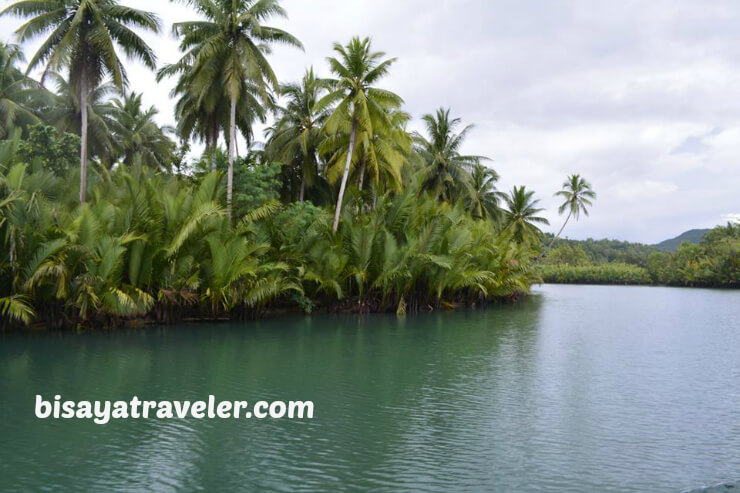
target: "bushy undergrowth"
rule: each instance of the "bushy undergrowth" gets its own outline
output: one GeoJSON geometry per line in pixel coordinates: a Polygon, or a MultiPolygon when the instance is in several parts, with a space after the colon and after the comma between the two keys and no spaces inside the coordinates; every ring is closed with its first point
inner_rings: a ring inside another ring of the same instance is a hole
{"type": "Polygon", "coordinates": [[[305,202],[285,205],[272,200],[230,221],[224,209],[222,174],[213,172],[198,179],[156,173],[142,168],[109,172],[101,169],[93,179],[91,200],[80,206],[69,184],[76,182],[73,176],[61,178],[39,168],[19,164],[0,174],[0,237],[5,245],[0,255],[0,320],[3,326],[39,323],[55,327],[115,326],[135,317],[166,323],[189,317],[235,319],[260,316],[269,307],[286,306],[307,310],[317,307],[363,311],[406,311],[477,303],[525,292],[536,278],[531,268],[532,250],[497,232],[492,221],[474,220],[460,206],[451,206],[421,195],[417,187],[409,186],[402,192],[379,197],[373,208],[348,200],[338,233],[332,233],[330,212],[305,202]]]}
{"type": "Polygon", "coordinates": [[[638,266],[622,263],[605,263],[601,264],[569,265],[566,264],[541,265],[536,268],[545,283],[571,283],[594,284],[648,284],[652,282],[647,270],[638,266]]]}

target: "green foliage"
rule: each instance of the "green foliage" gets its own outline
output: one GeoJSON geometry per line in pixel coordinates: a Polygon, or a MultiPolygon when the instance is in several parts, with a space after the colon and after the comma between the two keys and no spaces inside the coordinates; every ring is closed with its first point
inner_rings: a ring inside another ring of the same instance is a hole
{"type": "Polygon", "coordinates": [[[675,253],[681,244],[685,242],[692,243],[700,243],[703,239],[705,234],[709,232],[709,229],[692,229],[681,234],[673,238],[665,240],[652,246],[656,249],[665,252],[675,253]]]}
{"type": "MultiPolygon", "coordinates": [[[[633,264],[643,267],[647,267],[648,257],[657,250],[648,245],[623,241],[606,239],[596,240],[592,239],[580,240],[558,239],[553,248],[542,260],[543,263],[558,263],[552,262],[548,258],[561,246],[567,246],[581,249],[586,255],[589,261],[593,263],[618,262],[633,264]]],[[[543,247],[552,242],[553,235],[546,235],[543,239],[543,247]]]]}
{"type": "Polygon", "coordinates": [[[29,164],[38,164],[45,169],[50,171],[57,176],[63,176],[76,165],[79,159],[79,152],[80,140],[78,136],[67,133],[61,133],[53,127],[40,124],[30,126],[28,137],[20,142],[18,149],[18,159],[29,164]]]}
{"type": "MultiPolygon", "coordinates": [[[[474,126],[469,124],[457,132],[462,119],[450,117],[450,109],[438,108],[435,114],[427,114],[422,117],[428,137],[418,134],[414,135],[415,147],[424,164],[422,172],[425,177],[423,189],[429,191],[440,200],[453,202],[459,199],[468,198],[473,202],[472,207],[479,207],[481,187],[485,193],[489,187],[485,186],[487,177],[482,174],[479,167],[478,183],[473,183],[472,171],[483,161],[489,159],[483,156],[464,155],[460,153],[463,144],[468,134],[474,126]]],[[[485,210],[479,210],[477,214],[482,215],[485,210]]]]}
{"type": "MultiPolygon", "coordinates": [[[[96,185],[90,201],[81,207],[67,197],[70,180],[56,178],[47,170],[16,165],[0,175],[0,241],[0,318],[3,324],[39,322],[56,327],[112,326],[135,317],[167,322],[187,317],[245,318],[258,316],[269,306],[281,305],[309,311],[321,306],[361,311],[423,310],[478,303],[527,291],[531,282],[537,280],[530,267],[533,252],[497,232],[490,221],[475,220],[466,213],[464,205],[441,204],[412,187],[379,197],[375,209],[355,218],[348,206],[337,233],[332,233],[330,212],[306,202],[283,205],[273,199],[247,211],[233,227],[220,204],[225,193],[222,173],[209,173],[196,180],[184,180],[143,167],[120,167],[104,176],[96,185]]],[[[273,165],[270,172],[275,177],[279,167],[273,165]]]]}
{"type": "Polygon", "coordinates": [[[561,240],[542,261],[540,271],[546,282],[571,282],[622,283],[627,282],[616,273],[627,272],[622,266],[635,267],[648,273],[650,283],[680,286],[740,287],[740,225],[728,223],[728,225],[709,230],[700,244],[683,243],[675,253],[661,252],[650,246],[612,240],[587,241],[561,240]]]}
{"type": "Polygon", "coordinates": [[[540,265],[537,269],[539,274],[546,283],[604,284],[651,284],[651,279],[646,269],[633,265],[621,263],[606,263],[598,264],[569,265],[565,264],[549,265],[540,265]]]}
{"type": "Polygon", "coordinates": [[[524,243],[533,244],[537,242],[542,234],[541,230],[536,226],[539,224],[550,224],[546,218],[536,215],[545,209],[536,207],[540,200],[534,199],[534,191],[528,190],[523,186],[513,188],[509,195],[505,195],[506,208],[503,213],[504,217],[504,230],[511,234],[518,243],[524,243]]]}
{"type": "Polygon", "coordinates": [[[593,261],[580,245],[576,243],[560,243],[553,248],[542,260],[542,264],[549,265],[559,265],[578,266],[592,263],[593,261]]]}
{"type": "Polygon", "coordinates": [[[704,234],[704,238],[700,244],[682,243],[675,253],[654,252],[648,259],[648,270],[655,281],[664,284],[684,286],[699,286],[740,287],[740,223],[729,223],[723,227],[717,227],[704,234]]]}
{"type": "Polygon", "coordinates": [[[236,164],[234,170],[234,208],[236,217],[240,217],[249,211],[279,198],[281,185],[279,178],[281,171],[280,163],[261,164],[249,159],[239,159],[236,164]]]}

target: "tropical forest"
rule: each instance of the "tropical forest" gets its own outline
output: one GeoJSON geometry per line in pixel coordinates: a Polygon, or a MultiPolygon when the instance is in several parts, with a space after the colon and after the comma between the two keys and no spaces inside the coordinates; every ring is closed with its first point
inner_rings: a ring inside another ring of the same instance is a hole
{"type": "Polygon", "coordinates": [[[115,0],[19,0],[0,13],[24,20],[12,42],[0,48],[0,328],[45,327],[60,329],[119,326],[134,321],[172,324],[184,320],[242,320],[282,311],[306,312],[327,311],[404,313],[472,307],[519,298],[538,282],[629,283],[737,287],[740,279],[740,225],[715,228],[699,245],[683,245],[676,253],[661,253],[648,247],[621,248],[562,239],[568,223],[588,216],[597,194],[579,173],[567,176],[557,192],[563,222],[556,235],[542,233],[547,223],[535,191],[523,185],[500,191],[490,158],[462,151],[472,126],[443,104],[420,117],[424,132],[409,131],[413,116],[404,110],[404,97],[384,87],[384,78],[401,62],[362,36],[337,41],[327,53],[327,73],[307,67],[301,80],[287,82],[271,67],[271,48],[280,44],[302,49],[301,41],[270,22],[287,14],[278,0],[188,0],[193,20],[165,27],[155,14],[127,7],[115,0]],[[140,87],[126,75],[128,63],[144,64],[161,80],[175,80],[173,126],[157,125],[158,109],[144,104],[140,87]],[[164,65],[140,34],[170,32],[179,39],[180,60],[164,65]],[[23,46],[40,41],[40,47],[27,59],[23,46]]]}

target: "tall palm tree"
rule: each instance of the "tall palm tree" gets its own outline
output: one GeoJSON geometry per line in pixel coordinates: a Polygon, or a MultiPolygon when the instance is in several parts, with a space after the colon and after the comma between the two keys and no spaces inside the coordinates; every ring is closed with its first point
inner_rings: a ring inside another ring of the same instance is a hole
{"type": "Polygon", "coordinates": [[[45,65],[44,76],[53,71],[58,71],[64,67],[68,68],[70,85],[75,88],[81,103],[80,202],[84,202],[86,194],[87,137],[87,104],[82,104],[93,90],[108,76],[121,91],[128,82],[123,64],[116,51],[116,44],[127,56],[139,59],[146,66],[153,70],[156,64],[155,53],[130,27],[136,27],[155,32],[159,31],[161,21],[153,14],[121,5],[115,0],[21,0],[2,11],[0,15],[9,14],[32,18],[16,31],[20,41],[24,42],[46,32],[52,32],[29,62],[28,72],[40,65],[45,65]]]}
{"type": "Polygon", "coordinates": [[[578,174],[574,174],[569,176],[563,184],[561,190],[554,194],[565,199],[558,209],[558,213],[561,215],[567,210],[568,214],[563,225],[547,247],[551,248],[564,229],[571,217],[577,221],[582,213],[587,216],[589,215],[588,207],[592,205],[591,200],[596,198],[596,194],[592,189],[591,184],[578,174]]]}
{"type": "Polygon", "coordinates": [[[470,176],[472,193],[467,201],[467,206],[473,217],[481,219],[499,220],[501,213],[498,200],[506,195],[497,190],[495,184],[499,178],[498,172],[482,164],[478,163],[472,169],[470,176]]]}
{"type": "Polygon", "coordinates": [[[299,161],[301,179],[300,184],[299,201],[303,201],[305,197],[306,185],[312,185],[318,172],[318,147],[323,137],[321,130],[329,115],[327,108],[321,104],[326,91],[326,84],[315,76],[313,68],[307,70],[299,84],[285,84],[280,87],[280,96],[287,98],[287,103],[277,111],[277,121],[270,131],[270,137],[266,147],[266,151],[268,155],[285,164],[289,164],[294,161],[299,161]]]}
{"type": "Polygon", "coordinates": [[[423,189],[432,191],[439,200],[451,202],[463,197],[473,195],[470,172],[474,166],[489,158],[482,156],[460,154],[461,148],[469,132],[475,126],[467,125],[460,132],[455,132],[461,123],[461,118],[450,118],[450,109],[438,108],[435,114],[427,114],[422,117],[429,138],[415,134],[416,149],[426,164],[426,172],[428,176],[423,185],[423,189]]]}
{"type": "Polygon", "coordinates": [[[349,134],[344,170],[338,195],[332,231],[337,232],[345,192],[349,176],[358,134],[362,134],[370,141],[377,132],[384,132],[391,128],[392,124],[388,109],[400,107],[403,102],[399,95],[372,86],[388,73],[390,66],[397,60],[393,58],[380,61],[386,53],[372,51],[370,38],[361,39],[355,36],[345,47],[336,42],[333,48],[339,58],[332,57],[328,59],[332,72],[337,78],[328,80],[332,88],[325,100],[338,103],[325,125],[325,131],[331,136],[336,136],[344,132],[349,134]]]}
{"type": "MultiPolygon", "coordinates": [[[[111,126],[115,109],[111,98],[119,94],[119,90],[111,81],[100,84],[89,92],[86,102],[87,123],[87,155],[90,159],[96,158],[109,167],[112,163],[112,158],[116,151],[116,143],[112,136],[111,126]]],[[[80,135],[82,118],[79,94],[62,76],[56,73],[51,73],[46,77],[52,79],[52,83],[56,88],[53,103],[45,114],[44,119],[47,123],[54,126],[62,132],[80,135]]]]}
{"type": "Polygon", "coordinates": [[[134,92],[127,92],[120,98],[115,99],[112,103],[114,107],[112,127],[117,144],[119,156],[123,163],[130,166],[139,166],[146,165],[158,169],[165,169],[175,150],[175,144],[166,134],[174,130],[170,127],[160,127],[154,119],[158,112],[155,107],[143,108],[142,95],[134,92]]]}
{"type": "Polygon", "coordinates": [[[236,151],[237,106],[244,93],[244,82],[249,81],[255,84],[258,92],[265,103],[269,102],[268,92],[270,88],[278,91],[278,81],[265,55],[269,50],[269,44],[279,43],[302,48],[302,44],[290,34],[280,29],[263,25],[263,22],[274,16],[285,17],[286,13],[277,0],[187,0],[189,4],[206,20],[176,23],[172,29],[181,39],[180,48],[185,53],[183,60],[192,61],[193,76],[191,82],[191,89],[199,102],[203,101],[216,86],[229,96],[229,164],[227,176],[227,211],[231,213],[233,182],[233,168],[236,151]]]}
{"type": "Polygon", "coordinates": [[[504,211],[504,217],[505,231],[510,232],[517,243],[532,242],[542,231],[535,225],[540,224],[548,225],[549,221],[543,217],[536,215],[545,209],[536,207],[540,200],[533,199],[534,191],[527,191],[525,186],[513,188],[509,195],[505,196],[506,208],[504,211]]]}
{"type": "MultiPolygon", "coordinates": [[[[222,129],[229,143],[229,124],[230,98],[223,90],[218,79],[213,80],[213,86],[206,91],[197,94],[192,91],[194,74],[193,66],[195,55],[192,49],[187,55],[182,57],[177,63],[165,65],[157,72],[157,80],[160,81],[166,77],[178,75],[178,81],[170,96],[178,98],[175,105],[176,133],[182,139],[188,141],[194,138],[205,143],[206,151],[210,156],[211,170],[216,170],[218,142],[222,129]]],[[[267,115],[266,108],[259,103],[258,85],[249,80],[243,80],[240,92],[241,96],[236,109],[236,127],[246,139],[248,147],[253,138],[253,123],[258,120],[264,123],[267,115]]],[[[272,96],[268,94],[268,108],[273,106],[272,96]]]]}
{"type": "Polygon", "coordinates": [[[24,129],[33,124],[40,122],[35,110],[42,104],[41,99],[48,99],[48,95],[41,85],[27,76],[16,65],[25,61],[23,54],[18,45],[0,43],[0,139],[5,139],[12,135],[17,128],[24,129]]]}

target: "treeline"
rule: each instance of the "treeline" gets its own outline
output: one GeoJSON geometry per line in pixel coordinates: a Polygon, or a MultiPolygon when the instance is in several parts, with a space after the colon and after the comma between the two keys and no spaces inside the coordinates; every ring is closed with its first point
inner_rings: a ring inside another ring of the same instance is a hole
{"type": "Polygon", "coordinates": [[[563,240],[557,243],[542,260],[538,270],[545,282],[558,283],[627,284],[656,284],[677,286],[740,287],[740,224],[730,222],[725,226],[719,226],[706,233],[701,242],[697,244],[685,242],[673,253],[661,252],[650,246],[610,240],[588,241],[563,240]]]}
{"type": "Polygon", "coordinates": [[[233,224],[222,205],[225,193],[221,171],[198,178],[161,174],[145,168],[119,169],[94,175],[92,199],[80,207],[68,185],[70,176],[57,177],[37,166],[17,164],[0,176],[5,191],[0,210],[1,231],[8,247],[2,256],[0,308],[5,326],[14,320],[57,327],[116,326],[138,316],[166,324],[187,318],[254,318],[270,307],[293,307],[309,312],[317,309],[403,312],[469,305],[526,292],[536,278],[531,267],[532,248],[499,233],[490,221],[473,219],[462,204],[442,203],[427,194],[412,179],[402,192],[380,196],[372,208],[366,206],[357,192],[350,192],[339,232],[332,233],[332,213],[308,202],[281,203],[271,200],[242,214],[233,224]]]}
{"type": "MultiPolygon", "coordinates": [[[[480,304],[525,293],[538,278],[532,265],[540,250],[542,217],[533,191],[520,186],[505,194],[496,188],[498,176],[482,156],[461,153],[470,129],[443,107],[422,117],[426,132],[410,133],[402,98],[380,86],[396,60],[374,50],[369,38],[334,44],[329,77],[318,77],[311,68],[298,83],[278,84],[268,60],[270,44],[301,45],[289,33],[263,24],[284,11],[276,0],[190,0],[197,21],[172,26],[180,40],[181,60],[158,67],[155,53],[134,31],[162,29],[156,15],[126,7],[113,0],[17,2],[2,12],[27,19],[16,35],[22,43],[42,33],[52,33],[26,66],[19,46],[0,44],[0,96],[4,110],[0,128],[0,326],[45,325],[60,328],[116,326],[134,318],[169,323],[188,318],[237,319],[258,317],[269,309],[388,311],[400,313],[480,304]],[[175,127],[158,126],[155,110],[130,88],[119,52],[137,58],[163,78],[175,77],[175,127]],[[253,125],[270,121],[264,143],[257,142],[253,125]],[[189,159],[191,142],[205,144],[203,156],[189,159]],[[43,66],[43,79],[34,81],[27,73],[43,66]],[[247,141],[240,154],[237,140],[247,141]]],[[[574,174],[574,198],[589,186],[574,174]]]]}
{"type": "MultiPolygon", "coordinates": [[[[552,264],[574,264],[587,262],[596,263],[623,263],[646,267],[649,256],[657,250],[652,246],[638,243],[609,239],[594,240],[590,238],[585,240],[559,239],[545,258],[545,263],[552,264]]],[[[551,235],[545,235],[543,247],[550,242],[551,235]]]]}

